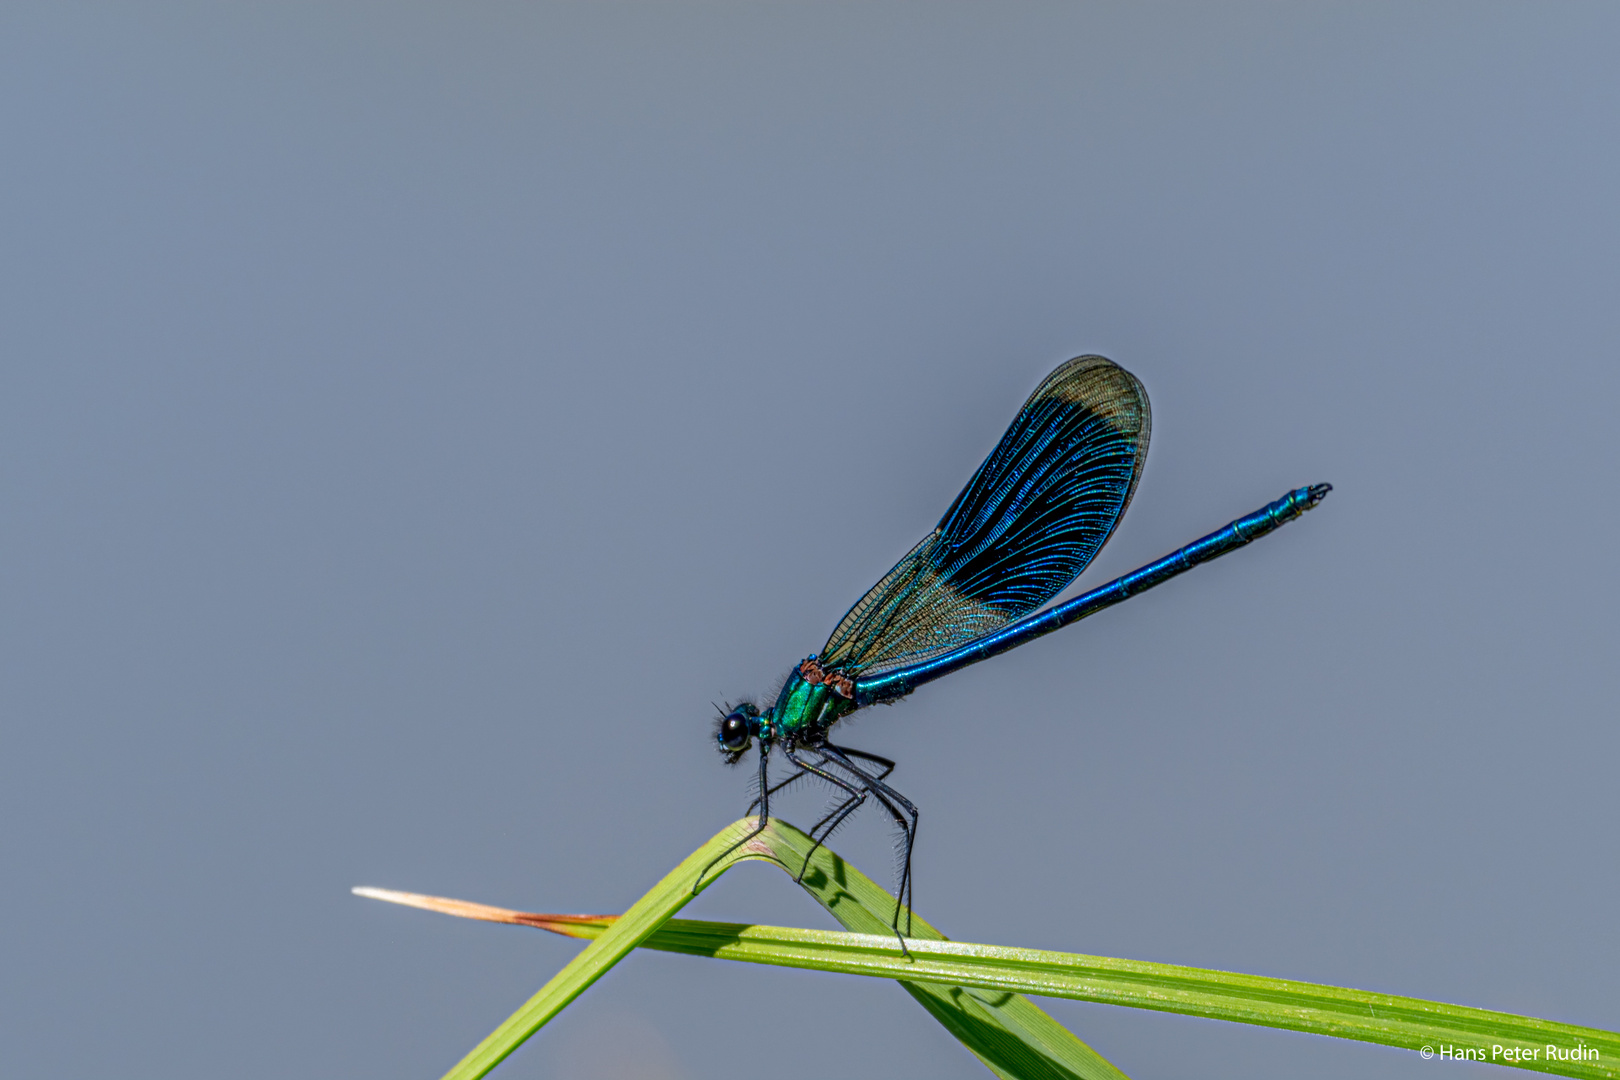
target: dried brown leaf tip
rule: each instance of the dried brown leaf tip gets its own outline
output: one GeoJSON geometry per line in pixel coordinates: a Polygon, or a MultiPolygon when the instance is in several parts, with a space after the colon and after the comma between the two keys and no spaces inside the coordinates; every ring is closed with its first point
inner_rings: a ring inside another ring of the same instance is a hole
{"type": "Polygon", "coordinates": [[[594,935],[583,931],[604,929],[618,920],[618,915],[586,915],[525,912],[450,898],[369,887],[355,887],[352,891],[355,895],[454,916],[490,922],[534,927],[571,937],[589,937],[594,935]]]}

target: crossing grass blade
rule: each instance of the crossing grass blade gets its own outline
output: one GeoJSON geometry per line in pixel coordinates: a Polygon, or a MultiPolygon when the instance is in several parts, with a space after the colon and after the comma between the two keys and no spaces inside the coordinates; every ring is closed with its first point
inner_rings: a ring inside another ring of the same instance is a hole
{"type": "MultiPolygon", "coordinates": [[[[804,869],[799,884],[853,934],[830,933],[838,940],[860,937],[885,956],[886,973],[1002,1080],[1127,1080],[1122,1072],[1019,992],[982,989],[948,979],[918,978],[913,961],[924,942],[946,943],[946,937],[913,913],[908,941],[911,959],[901,954],[890,924],[895,898],[836,854],[787,823],[774,819],[759,839],[772,851],[770,857],[795,877],[804,869]]],[[[819,952],[818,961],[831,959],[827,952],[819,952]]]]}
{"type": "MultiPolygon", "coordinates": [[[[1116,1078],[1123,1075],[1020,994],[1029,993],[1180,1013],[1358,1040],[1573,1077],[1620,1078],[1620,1034],[1498,1012],[1316,984],[1186,967],[1043,951],[949,942],[918,918],[904,956],[887,924],[893,898],[825,847],[814,853],[801,884],[853,933],[669,919],[690,897],[691,885],[704,864],[753,825],[748,818],[717,835],[622,917],[542,915],[380,890],[355,890],[365,895],[464,916],[527,925],[594,940],[588,948],[445,1078],[463,1080],[483,1074],[634,946],[741,961],[894,978],[999,1076],[1014,1078],[1116,1078]],[[1549,1060],[1548,1047],[1566,1056],[1549,1060]]],[[[797,875],[812,842],[792,826],[776,821],[716,871],[747,858],[769,859],[797,875]]]]}
{"type": "MultiPolygon", "coordinates": [[[[774,820],[756,837],[698,879],[712,860],[753,829],[755,819],[745,818],[726,828],[681,863],[622,916],[529,915],[462,902],[361,888],[356,893],[473,918],[535,926],[590,940],[590,944],[520,1008],[449,1071],[442,1080],[474,1080],[483,1076],[637,946],[795,966],[840,970],[822,963],[815,946],[791,960],[792,936],[807,933],[862,939],[881,956],[879,973],[895,979],[995,1074],[1005,1080],[1127,1080],[1126,1076],[1026,998],[1016,994],[911,978],[888,921],[895,902],[891,895],[824,848],[816,852],[801,884],[854,934],[785,930],[786,938],[773,942],[746,938],[747,926],[678,920],[672,929],[671,917],[733,865],[752,858],[770,861],[797,875],[813,842],[793,826],[774,820]]],[[[945,938],[921,919],[915,919],[909,945],[945,938]]]]}

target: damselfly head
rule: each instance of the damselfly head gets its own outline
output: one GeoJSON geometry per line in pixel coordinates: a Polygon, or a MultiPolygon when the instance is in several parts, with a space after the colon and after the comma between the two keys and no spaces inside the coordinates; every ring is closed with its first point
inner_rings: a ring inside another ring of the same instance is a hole
{"type": "Polygon", "coordinates": [[[734,764],[750,747],[760,715],[759,709],[751,703],[744,702],[719,718],[716,727],[716,738],[720,752],[726,757],[728,764],[734,764]]]}

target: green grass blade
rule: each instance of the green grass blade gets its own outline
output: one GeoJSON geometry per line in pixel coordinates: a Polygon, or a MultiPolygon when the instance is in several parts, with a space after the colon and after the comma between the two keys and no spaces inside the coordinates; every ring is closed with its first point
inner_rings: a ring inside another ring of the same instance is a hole
{"type": "MultiPolygon", "coordinates": [[[[1127,1080],[1122,1072],[1032,1002],[1015,992],[985,991],[949,980],[917,979],[899,951],[891,927],[895,898],[823,845],[817,847],[808,836],[787,823],[774,820],[758,840],[789,873],[801,877],[798,883],[851,932],[874,935],[900,964],[894,974],[901,986],[998,1077],[1014,1080],[1127,1080]],[[814,848],[808,867],[804,857],[814,848]]],[[[909,941],[946,941],[945,936],[919,917],[912,916],[909,941]]]]}
{"type": "MultiPolygon", "coordinates": [[[[900,978],[912,985],[946,985],[979,995],[976,1000],[996,1000],[994,993],[1043,995],[1163,1011],[1358,1040],[1437,1054],[1462,1051],[1475,1059],[1560,1075],[1620,1080],[1620,1034],[1493,1011],[1304,982],[1137,961],[949,942],[920,919],[915,921],[910,961],[901,955],[888,925],[894,899],[824,846],[816,851],[801,884],[859,937],[822,933],[812,948],[816,969],[900,978]],[[1548,1046],[1581,1059],[1548,1060],[1548,1046]]],[[[811,843],[808,837],[785,823],[775,822],[759,839],[796,874],[811,843]]],[[[809,955],[792,956],[795,946],[766,961],[763,948],[754,950],[753,962],[810,963],[809,955]]],[[[763,946],[765,927],[748,927],[743,939],[763,946]]],[[[816,933],[789,929],[788,935],[816,933]]]]}
{"type": "MultiPolygon", "coordinates": [[[[768,942],[745,940],[747,926],[678,920],[672,929],[669,919],[690,901],[694,884],[709,863],[750,831],[755,819],[742,819],[721,832],[672,871],[621,917],[531,916],[452,901],[425,903],[416,898],[417,905],[477,918],[534,925],[594,940],[504,1023],[445,1074],[444,1080],[473,1080],[482,1077],[638,945],[791,966],[819,966],[814,953],[794,952],[793,935],[816,932],[782,931],[787,937],[768,942]]],[[[902,978],[902,986],[996,1074],[1008,1080],[1126,1080],[1124,1075],[1025,998],[1003,992],[985,994],[971,988],[902,978]]],[[[887,929],[892,896],[824,850],[817,855],[802,885],[850,929],[883,930],[887,949],[899,957],[898,942],[887,929]]],[[[766,831],[709,871],[698,891],[711,885],[726,869],[747,858],[774,861],[796,875],[812,842],[798,830],[774,820],[766,831]]],[[[406,895],[363,888],[360,894],[410,903],[406,895]]],[[[943,941],[943,935],[915,919],[913,934],[943,941]]],[[[864,936],[824,932],[836,939],[864,936]]]]}
{"type": "MultiPolygon", "coordinates": [[[[621,959],[638,946],[692,899],[694,883],[710,862],[723,853],[748,831],[750,818],[727,827],[682,862],[621,916],[603,929],[590,944],[501,1025],[444,1075],[443,1080],[476,1080],[486,1074],[621,959]]],[[[704,886],[742,857],[760,857],[760,853],[741,848],[707,876],[704,886]]]]}
{"type": "Polygon", "coordinates": [[[893,936],[675,920],[645,941],[645,947],[732,960],[907,980],[932,985],[952,984],[991,1001],[999,994],[1026,993],[1166,1011],[1411,1048],[1477,1048],[1487,1060],[1571,1077],[1620,1078],[1620,1034],[1479,1009],[1316,984],[1137,961],[923,939],[907,939],[911,960],[900,955],[893,936]],[[1549,1042],[1566,1051],[1582,1046],[1600,1056],[1587,1062],[1545,1061],[1549,1042]],[[1504,1053],[1516,1047],[1541,1050],[1539,1059],[1504,1060],[1504,1053]]]}
{"type": "MultiPolygon", "coordinates": [[[[1155,963],[949,942],[921,920],[915,920],[907,957],[888,928],[893,899],[830,851],[817,849],[800,883],[854,933],[679,920],[661,921],[685,904],[698,871],[743,832],[739,821],[691,857],[623,917],[530,915],[450,901],[368,891],[368,895],[495,921],[524,923],[596,940],[446,1079],[480,1076],[634,946],[741,961],[894,978],[1000,1076],[1021,1078],[1118,1077],[1119,1072],[1019,994],[1030,993],[1166,1011],[1358,1040],[1576,1077],[1620,1078],[1620,1034],[1473,1008],[1301,982],[1155,963]],[[613,947],[582,965],[604,943],[613,947]],[[1549,1046],[1567,1056],[1549,1059],[1549,1046]]],[[[729,859],[769,858],[797,876],[811,844],[801,831],[774,821],[771,827],[729,859]]]]}

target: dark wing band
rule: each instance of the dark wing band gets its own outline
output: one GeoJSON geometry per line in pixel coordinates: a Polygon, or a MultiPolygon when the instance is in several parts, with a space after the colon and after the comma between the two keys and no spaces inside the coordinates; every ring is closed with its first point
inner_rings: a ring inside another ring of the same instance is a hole
{"type": "Polygon", "coordinates": [[[1145,462],[1150,432],[1150,411],[1145,390],[1134,376],[1101,356],[1082,356],[1059,366],[1033,393],[992,452],[932,532],[895,565],[842,619],[819,655],[822,666],[853,676],[931,657],[993,631],[1044,604],[1074,580],[1105,543],[1129,503],[1145,462]]]}

